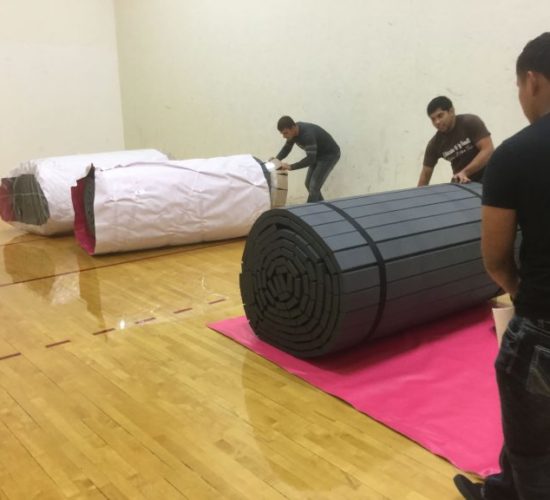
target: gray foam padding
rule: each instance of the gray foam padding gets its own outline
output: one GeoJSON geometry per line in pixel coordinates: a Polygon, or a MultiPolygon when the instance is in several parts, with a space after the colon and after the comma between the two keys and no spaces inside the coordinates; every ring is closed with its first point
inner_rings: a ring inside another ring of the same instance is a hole
{"type": "Polygon", "coordinates": [[[48,204],[41,187],[33,174],[24,174],[13,179],[12,192],[13,220],[27,224],[38,225],[46,224],[50,216],[48,204]]]}
{"type": "Polygon", "coordinates": [[[368,340],[377,339],[480,303],[498,294],[499,288],[484,271],[480,250],[481,184],[472,183],[467,186],[448,184],[402,190],[271,210],[261,215],[252,228],[244,249],[240,285],[245,311],[251,327],[259,338],[293,355],[305,358],[319,356],[338,351],[368,340]]]}

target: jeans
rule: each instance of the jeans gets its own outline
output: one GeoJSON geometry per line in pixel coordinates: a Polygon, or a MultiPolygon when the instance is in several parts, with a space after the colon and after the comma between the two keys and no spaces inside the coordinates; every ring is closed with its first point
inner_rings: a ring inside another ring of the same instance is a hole
{"type": "Polygon", "coordinates": [[[500,396],[504,438],[504,444],[500,458],[502,472],[488,477],[483,488],[484,498],[491,500],[550,500],[550,321],[535,320],[514,316],[505,332],[495,365],[500,396]]]}
{"type": "Polygon", "coordinates": [[[340,155],[332,155],[322,158],[318,158],[315,164],[310,166],[307,173],[305,181],[305,186],[309,193],[307,201],[309,203],[321,201],[324,199],[321,193],[321,188],[330,173],[340,158],[340,155]]]}

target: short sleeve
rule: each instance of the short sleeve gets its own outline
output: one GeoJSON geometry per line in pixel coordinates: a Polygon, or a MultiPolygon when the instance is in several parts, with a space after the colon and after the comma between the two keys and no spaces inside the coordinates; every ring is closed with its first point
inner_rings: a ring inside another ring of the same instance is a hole
{"type": "Polygon", "coordinates": [[[478,116],[474,115],[465,115],[465,125],[467,129],[468,136],[475,145],[480,140],[491,135],[483,121],[478,116]]]}
{"type": "Polygon", "coordinates": [[[485,170],[483,181],[483,185],[482,204],[488,206],[511,209],[516,209],[518,205],[518,187],[520,180],[519,176],[518,161],[513,152],[505,142],[494,151],[494,152],[485,170]]]}
{"type": "Polygon", "coordinates": [[[436,165],[439,158],[435,144],[435,136],[429,142],[426,148],[424,156],[423,165],[432,168],[436,165]]]}

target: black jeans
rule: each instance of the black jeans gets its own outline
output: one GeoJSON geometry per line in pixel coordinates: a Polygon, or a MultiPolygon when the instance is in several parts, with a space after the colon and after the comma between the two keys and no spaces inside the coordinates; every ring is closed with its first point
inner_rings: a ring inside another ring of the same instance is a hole
{"type": "Polygon", "coordinates": [[[550,500],[550,321],[536,320],[515,316],[511,321],[504,335],[499,353],[495,364],[501,404],[504,438],[504,444],[500,458],[502,473],[487,477],[483,490],[485,498],[489,500],[550,500]]]}
{"type": "Polygon", "coordinates": [[[307,201],[309,203],[321,201],[324,199],[321,193],[321,188],[330,173],[340,158],[340,155],[332,155],[322,158],[318,158],[315,164],[310,166],[307,173],[305,181],[305,186],[309,193],[307,201]]]}

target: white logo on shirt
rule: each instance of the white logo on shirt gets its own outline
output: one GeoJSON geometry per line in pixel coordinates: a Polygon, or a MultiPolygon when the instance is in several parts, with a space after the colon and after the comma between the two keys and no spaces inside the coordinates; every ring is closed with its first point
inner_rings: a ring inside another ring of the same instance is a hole
{"type": "Polygon", "coordinates": [[[453,147],[442,153],[443,158],[449,161],[453,161],[453,160],[474,148],[469,137],[465,139],[460,141],[456,143],[453,147]]]}

